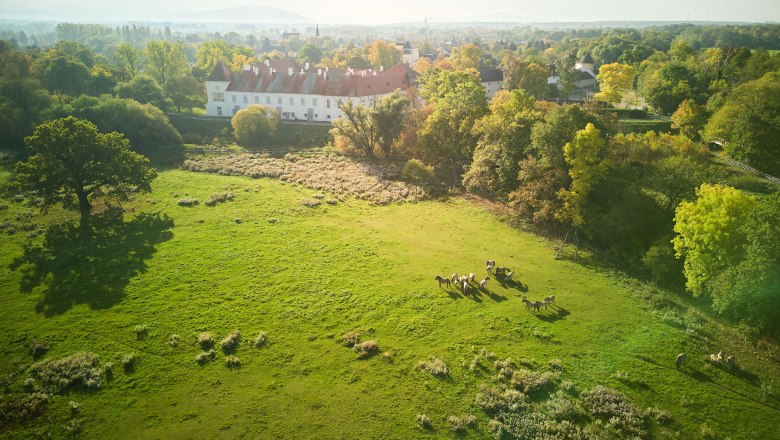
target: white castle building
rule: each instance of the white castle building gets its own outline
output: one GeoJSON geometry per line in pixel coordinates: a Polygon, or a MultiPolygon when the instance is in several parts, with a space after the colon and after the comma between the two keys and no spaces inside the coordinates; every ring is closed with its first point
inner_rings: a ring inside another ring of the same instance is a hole
{"type": "MultiPolygon", "coordinates": [[[[350,100],[357,104],[369,104],[373,98],[377,98],[390,94],[398,89],[403,91],[415,85],[418,74],[406,64],[400,63],[388,70],[337,68],[315,68],[289,60],[275,60],[253,65],[245,65],[241,72],[234,73],[220,60],[206,80],[207,101],[206,114],[210,116],[231,117],[239,110],[254,104],[259,104],[278,110],[282,120],[293,120],[319,122],[329,122],[341,116],[340,103],[350,100]]],[[[501,71],[480,72],[490,98],[501,88],[502,78],[501,71]]]]}

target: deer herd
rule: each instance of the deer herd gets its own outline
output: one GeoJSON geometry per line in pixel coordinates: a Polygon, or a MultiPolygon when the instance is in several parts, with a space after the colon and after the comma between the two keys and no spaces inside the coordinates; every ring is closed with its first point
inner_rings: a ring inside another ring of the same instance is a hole
{"type": "MultiPolygon", "coordinates": [[[[471,285],[475,282],[475,274],[472,272],[460,275],[456,272],[449,278],[438,275],[434,279],[439,282],[439,287],[445,286],[449,288],[453,287],[462,291],[463,295],[467,295],[470,289],[475,288],[471,285]]],[[[515,273],[509,267],[496,267],[496,260],[488,260],[486,263],[486,270],[488,275],[478,283],[478,288],[483,291],[487,291],[487,282],[491,279],[491,275],[504,282],[513,282],[515,273]]],[[[522,301],[526,304],[526,309],[532,309],[538,313],[542,307],[546,308],[550,305],[555,303],[555,296],[553,295],[544,299],[544,301],[532,301],[524,297],[522,301]]]]}

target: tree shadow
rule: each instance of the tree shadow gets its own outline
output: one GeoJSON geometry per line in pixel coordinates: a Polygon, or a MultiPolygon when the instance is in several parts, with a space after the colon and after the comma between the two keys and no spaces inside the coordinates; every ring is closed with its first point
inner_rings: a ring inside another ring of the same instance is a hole
{"type": "Polygon", "coordinates": [[[681,367],[680,371],[694,379],[701,382],[712,382],[712,378],[708,375],[700,371],[693,368],[689,368],[683,369],[681,367]]]}
{"type": "Polygon", "coordinates": [[[20,287],[23,292],[30,292],[38,286],[45,286],[43,296],[36,306],[36,311],[47,316],[61,314],[78,304],[86,304],[95,309],[107,309],[120,302],[125,294],[124,289],[132,278],[147,269],[146,262],[156,251],[156,245],[172,238],[173,220],[166,215],[142,213],[129,222],[124,222],[121,214],[109,213],[99,216],[94,216],[79,224],[67,223],[50,226],[41,245],[26,244],[22,255],[14,260],[10,266],[12,270],[20,270],[22,275],[20,287]]]}

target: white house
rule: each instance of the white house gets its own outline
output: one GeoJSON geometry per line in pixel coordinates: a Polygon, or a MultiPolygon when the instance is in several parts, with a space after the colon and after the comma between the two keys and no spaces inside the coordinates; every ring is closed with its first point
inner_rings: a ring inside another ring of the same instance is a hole
{"type": "MultiPolygon", "coordinates": [[[[370,104],[372,99],[387,95],[398,89],[403,91],[415,85],[418,73],[405,64],[400,63],[388,70],[329,68],[315,68],[289,60],[275,60],[253,65],[245,65],[241,72],[232,72],[223,62],[219,61],[206,80],[207,99],[206,114],[210,116],[231,117],[239,110],[254,104],[260,104],[277,110],[283,120],[330,122],[342,115],[338,103],[349,100],[357,104],[370,104]]],[[[480,71],[483,83],[490,98],[503,86],[503,74],[499,69],[480,71]]]]}

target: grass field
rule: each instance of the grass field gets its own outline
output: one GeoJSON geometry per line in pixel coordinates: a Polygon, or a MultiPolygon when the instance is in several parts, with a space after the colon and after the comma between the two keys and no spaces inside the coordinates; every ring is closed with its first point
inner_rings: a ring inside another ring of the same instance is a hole
{"type": "Polygon", "coordinates": [[[300,203],[315,191],[273,180],[223,176],[173,170],[161,172],[150,193],[128,203],[124,221],[97,218],[88,228],[48,226],[77,220],[75,214],[53,209],[45,214],[6,199],[1,201],[0,223],[10,222],[18,231],[0,240],[0,351],[0,375],[10,379],[4,399],[20,396],[34,361],[28,346],[34,339],[50,345],[42,360],[61,358],[85,350],[116,366],[97,391],[72,386],[51,398],[43,416],[12,426],[0,423],[0,437],[25,438],[48,431],[57,438],[77,430],[84,438],[490,438],[490,415],[474,402],[482,384],[509,386],[493,366],[496,360],[513,358],[513,369],[551,373],[551,383],[528,395],[533,412],[569,420],[601,439],[617,436],[582,408],[578,394],[601,384],[621,391],[641,409],[655,407],[670,415],[645,422],[646,438],[778,438],[780,358],[776,345],[748,340],[734,329],[703,314],[670,294],[603,269],[584,254],[581,259],[554,260],[556,243],[513,227],[479,204],[462,198],[378,207],[356,200],[310,208],[300,203]],[[488,291],[466,294],[438,287],[434,275],[473,272],[484,278],[487,258],[515,270],[517,283],[488,282],[488,291]],[[364,340],[377,340],[379,352],[362,360],[337,339],[349,331],[360,331],[364,340]],[[237,328],[243,340],[233,354],[240,358],[240,368],[228,368],[218,341],[237,328]],[[196,335],[208,330],[217,341],[215,360],[198,365],[196,335]],[[705,356],[721,350],[736,356],[740,369],[735,372],[706,363],[705,356]],[[521,296],[537,299],[556,294],[558,306],[535,313],[524,308],[521,296]],[[416,367],[433,355],[445,362],[450,372],[440,378],[416,367]],[[454,434],[448,416],[476,415],[476,423],[454,434]],[[236,198],[212,207],[202,204],[211,194],[232,191],[236,198]],[[675,356],[685,350],[689,360],[682,372],[674,369],[675,356]],[[124,370],[118,365],[128,352],[138,359],[132,369],[124,370]],[[267,333],[267,343],[259,349],[251,344],[260,331],[267,333]],[[196,197],[201,203],[192,207],[177,206],[178,199],[196,197]],[[416,419],[422,413],[431,420],[428,429],[419,428],[416,419]],[[574,406],[568,414],[555,409],[563,400],[574,406]],[[78,416],[71,416],[70,400],[79,403],[78,416]],[[168,344],[173,333],[180,336],[178,347],[168,344]],[[25,238],[31,232],[43,227],[43,236],[25,238]]]}

